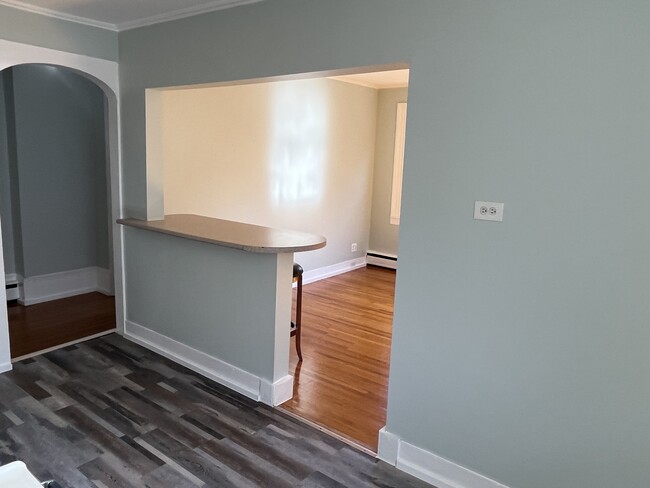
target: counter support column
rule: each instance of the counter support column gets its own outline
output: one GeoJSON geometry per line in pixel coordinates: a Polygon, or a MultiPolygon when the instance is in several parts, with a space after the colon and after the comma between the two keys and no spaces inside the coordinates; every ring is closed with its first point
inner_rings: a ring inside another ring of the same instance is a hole
{"type": "Polygon", "coordinates": [[[290,348],[290,340],[288,340],[290,329],[292,298],[292,281],[293,253],[277,254],[276,294],[275,313],[274,369],[273,374],[273,383],[271,391],[267,391],[263,386],[261,393],[261,401],[272,406],[278,405],[292,398],[293,392],[293,378],[288,371],[290,348]]]}

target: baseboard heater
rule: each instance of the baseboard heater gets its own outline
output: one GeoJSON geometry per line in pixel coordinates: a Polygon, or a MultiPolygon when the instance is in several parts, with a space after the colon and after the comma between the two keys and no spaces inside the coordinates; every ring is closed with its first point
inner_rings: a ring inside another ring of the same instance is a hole
{"type": "Polygon", "coordinates": [[[6,296],[7,301],[17,300],[20,297],[18,284],[9,284],[7,285],[6,286],[6,296]]]}
{"type": "Polygon", "coordinates": [[[21,296],[21,290],[20,288],[21,284],[16,275],[6,275],[5,279],[6,283],[6,297],[7,301],[18,300],[21,296]]]}
{"type": "Polygon", "coordinates": [[[379,253],[372,251],[367,251],[366,258],[366,264],[371,265],[392,269],[397,269],[397,256],[383,253],[379,253]]]}

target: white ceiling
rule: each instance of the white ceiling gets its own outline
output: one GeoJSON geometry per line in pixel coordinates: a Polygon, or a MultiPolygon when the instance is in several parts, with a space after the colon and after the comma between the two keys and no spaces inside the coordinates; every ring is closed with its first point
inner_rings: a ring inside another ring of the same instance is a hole
{"type": "Polygon", "coordinates": [[[157,23],[207,12],[258,2],[263,0],[0,0],[0,4],[63,19],[118,31],[157,23]]]}

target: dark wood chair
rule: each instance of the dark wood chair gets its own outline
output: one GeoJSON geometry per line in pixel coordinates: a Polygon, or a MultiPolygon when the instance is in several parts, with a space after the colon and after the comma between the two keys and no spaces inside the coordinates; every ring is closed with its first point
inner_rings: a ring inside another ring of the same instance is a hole
{"type": "Polygon", "coordinates": [[[295,336],[296,349],[300,361],[304,360],[303,359],[301,348],[301,320],[302,298],[302,292],[303,268],[298,263],[294,263],[293,268],[293,282],[297,282],[296,314],[295,321],[291,321],[291,329],[290,335],[291,337],[295,336]]]}

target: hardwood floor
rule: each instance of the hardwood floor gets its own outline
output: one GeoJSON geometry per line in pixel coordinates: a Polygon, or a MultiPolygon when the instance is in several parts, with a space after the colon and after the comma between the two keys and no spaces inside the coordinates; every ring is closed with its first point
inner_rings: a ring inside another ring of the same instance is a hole
{"type": "Polygon", "coordinates": [[[90,293],[33,305],[26,307],[16,303],[8,305],[8,312],[11,355],[13,359],[22,356],[114,329],[116,325],[114,297],[108,296],[98,293],[90,293]]]}
{"type": "Polygon", "coordinates": [[[378,431],[385,425],[395,279],[395,271],[375,267],[367,267],[303,286],[302,350],[305,361],[299,363],[292,340],[291,367],[294,374],[294,398],[281,406],[288,411],[344,436],[376,452],[378,431]]]}
{"type": "Polygon", "coordinates": [[[116,335],[113,334],[15,363],[13,371],[0,375],[0,465],[21,459],[40,480],[56,479],[63,488],[193,488],[198,487],[407,488],[422,488],[430,486],[278,411],[248,399],[116,335]]]}

